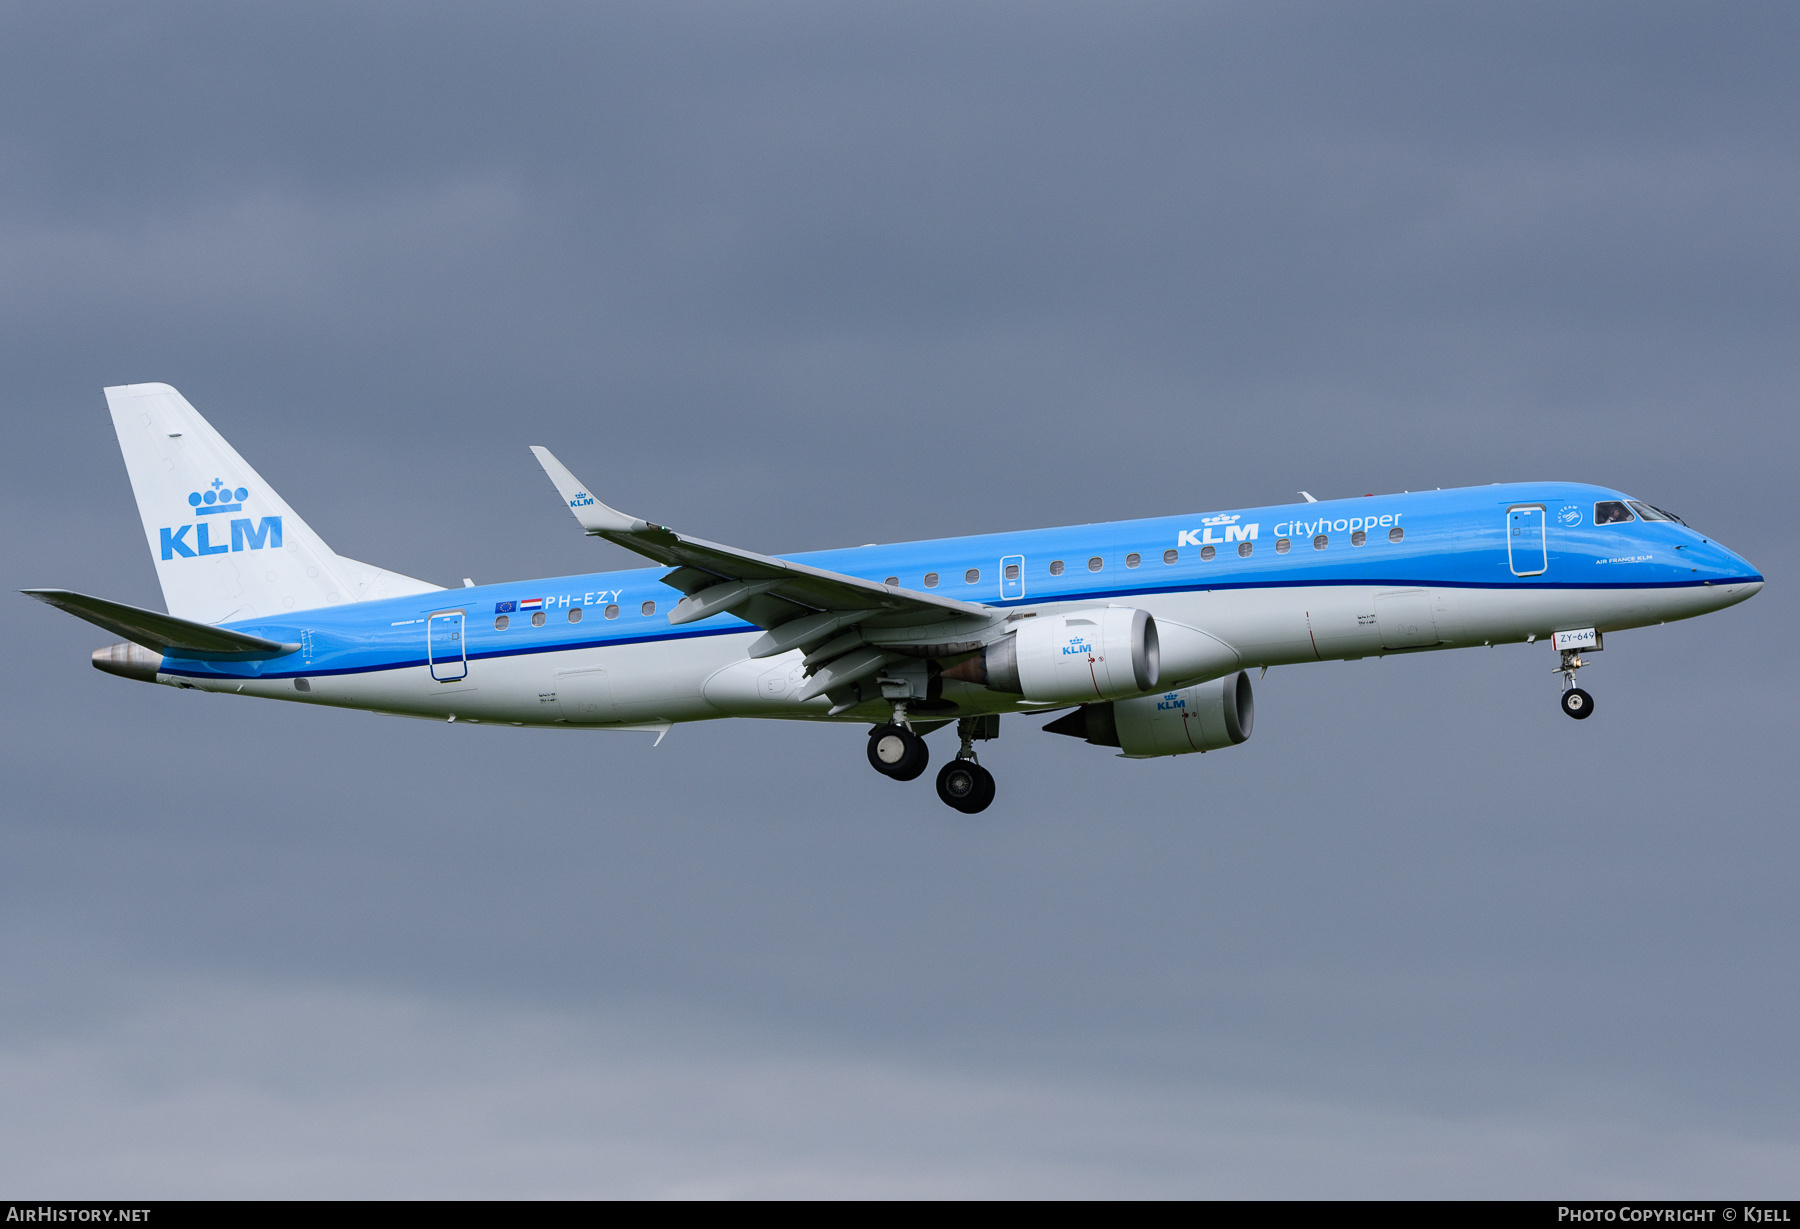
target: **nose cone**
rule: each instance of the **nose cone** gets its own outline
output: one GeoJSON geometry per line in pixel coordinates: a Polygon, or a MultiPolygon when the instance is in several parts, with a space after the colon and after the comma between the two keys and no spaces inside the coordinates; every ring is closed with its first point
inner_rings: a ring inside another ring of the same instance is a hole
{"type": "Polygon", "coordinates": [[[1716,593],[1716,606],[1721,608],[1746,600],[1761,591],[1765,579],[1750,562],[1717,542],[1706,540],[1691,550],[1696,556],[1697,570],[1707,586],[1716,593]]]}

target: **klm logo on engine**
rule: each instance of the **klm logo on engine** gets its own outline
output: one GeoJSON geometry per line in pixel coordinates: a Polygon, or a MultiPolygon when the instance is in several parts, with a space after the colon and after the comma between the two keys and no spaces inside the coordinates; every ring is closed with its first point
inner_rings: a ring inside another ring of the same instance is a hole
{"type": "Polygon", "coordinates": [[[1178,692],[1168,692],[1157,701],[1156,707],[1157,711],[1186,711],[1186,702],[1178,692]]]}
{"type": "Polygon", "coordinates": [[[1065,656],[1088,656],[1093,654],[1092,644],[1083,637],[1077,636],[1070,639],[1066,645],[1062,646],[1061,653],[1065,656]]]}
{"type": "Polygon", "coordinates": [[[1202,518],[1202,531],[1183,530],[1179,532],[1177,547],[1212,545],[1251,541],[1258,539],[1259,523],[1244,525],[1237,524],[1242,514],[1232,514],[1202,518]],[[1215,536],[1218,530],[1223,530],[1224,537],[1215,536]]]}
{"type": "Polygon", "coordinates": [[[196,557],[269,548],[280,548],[283,544],[282,520],[280,516],[234,518],[229,521],[230,541],[211,541],[212,532],[218,523],[203,518],[241,511],[250,493],[245,487],[232,488],[216,477],[206,491],[189,493],[188,502],[193,509],[196,522],[160,529],[160,558],[165,561],[178,557],[196,557]]]}

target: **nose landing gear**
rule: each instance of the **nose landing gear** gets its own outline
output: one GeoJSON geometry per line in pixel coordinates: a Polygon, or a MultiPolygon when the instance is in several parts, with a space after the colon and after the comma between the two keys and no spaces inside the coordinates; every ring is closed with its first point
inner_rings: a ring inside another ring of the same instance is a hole
{"type": "Polygon", "coordinates": [[[1594,700],[1589,693],[1575,685],[1575,672],[1584,666],[1578,650],[1564,649],[1560,652],[1561,664],[1552,671],[1563,675],[1563,690],[1561,698],[1561,709],[1571,718],[1584,720],[1594,712],[1594,700]]]}

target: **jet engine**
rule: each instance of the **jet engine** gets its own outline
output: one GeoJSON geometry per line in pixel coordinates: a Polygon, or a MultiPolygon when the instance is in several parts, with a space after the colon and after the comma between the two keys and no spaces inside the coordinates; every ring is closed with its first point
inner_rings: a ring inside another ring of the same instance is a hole
{"type": "Polygon", "coordinates": [[[1155,620],[1142,609],[1106,607],[1043,615],[1021,621],[1016,631],[944,673],[942,677],[985,685],[995,691],[1017,694],[1034,701],[1074,703],[1140,694],[1157,687],[1160,671],[1160,652],[1155,620]]]}
{"type": "Polygon", "coordinates": [[[1085,705],[1043,727],[1046,731],[1080,737],[1095,745],[1119,747],[1127,758],[1150,758],[1221,749],[1247,741],[1252,730],[1254,715],[1253,693],[1248,673],[1239,671],[1222,678],[1163,694],[1085,705]]]}

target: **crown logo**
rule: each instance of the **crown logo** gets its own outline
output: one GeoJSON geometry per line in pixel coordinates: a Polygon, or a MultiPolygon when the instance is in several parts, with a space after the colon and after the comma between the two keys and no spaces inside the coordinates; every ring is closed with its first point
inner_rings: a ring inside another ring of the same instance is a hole
{"type": "Polygon", "coordinates": [[[1203,518],[1201,523],[1205,526],[1215,526],[1232,524],[1240,520],[1241,514],[1233,514],[1229,515],[1222,514],[1210,517],[1203,518]]]}
{"type": "Polygon", "coordinates": [[[188,497],[189,504],[194,507],[196,517],[241,510],[250,492],[244,487],[231,488],[221,479],[215,478],[205,491],[191,492],[188,497]]]}

